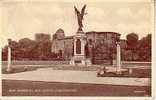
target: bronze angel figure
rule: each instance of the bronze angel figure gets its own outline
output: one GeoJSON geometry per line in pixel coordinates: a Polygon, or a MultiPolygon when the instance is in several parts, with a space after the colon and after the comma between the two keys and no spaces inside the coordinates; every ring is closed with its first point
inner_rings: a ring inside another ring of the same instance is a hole
{"type": "Polygon", "coordinates": [[[74,6],[77,17],[78,23],[79,26],[78,31],[84,31],[82,30],[83,24],[82,23],[83,17],[86,13],[85,12],[86,5],[84,5],[81,11],[81,14],[79,10],[78,12],[78,9],[74,6]]]}

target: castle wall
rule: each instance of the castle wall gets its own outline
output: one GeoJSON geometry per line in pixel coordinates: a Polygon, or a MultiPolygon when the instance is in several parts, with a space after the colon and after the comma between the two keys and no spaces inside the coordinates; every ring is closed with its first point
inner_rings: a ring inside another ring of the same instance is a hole
{"type": "Polygon", "coordinates": [[[99,64],[106,63],[111,64],[113,59],[117,58],[116,57],[116,43],[117,35],[119,35],[118,33],[112,32],[90,32],[86,34],[87,36],[87,40],[92,39],[94,47],[93,52],[94,50],[93,54],[94,55],[93,59],[94,57],[93,61],[95,64],[99,64]]]}
{"type": "Polygon", "coordinates": [[[63,39],[56,39],[52,41],[52,47],[51,51],[54,53],[59,53],[61,49],[62,53],[62,57],[65,59],[70,59],[72,57],[73,53],[73,39],[71,38],[65,38],[63,39]]]}
{"type": "MultiPolygon", "coordinates": [[[[90,39],[92,41],[93,49],[92,56],[93,54],[93,60],[95,64],[109,63],[109,65],[112,61],[112,60],[116,58],[116,45],[117,35],[119,35],[118,33],[112,32],[87,32],[86,35],[87,39],[87,43],[89,43],[90,39]]],[[[62,39],[54,39],[52,43],[52,52],[57,53],[59,53],[60,49],[62,52],[62,57],[66,60],[70,60],[72,58],[73,54],[73,38],[72,36],[70,37],[66,37],[62,39]]]]}

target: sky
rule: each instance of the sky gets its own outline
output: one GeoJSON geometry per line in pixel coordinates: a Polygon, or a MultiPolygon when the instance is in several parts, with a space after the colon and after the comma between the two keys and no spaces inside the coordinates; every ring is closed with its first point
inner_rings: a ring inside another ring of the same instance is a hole
{"type": "Polygon", "coordinates": [[[65,35],[68,36],[75,35],[76,32],[78,27],[76,13],[75,15],[74,6],[76,6],[80,11],[84,4],[88,5],[87,6],[86,9],[86,13],[87,13],[84,17],[83,23],[84,25],[84,32],[93,31],[100,31],[107,32],[105,31],[113,32],[117,32],[121,34],[121,39],[125,39],[127,34],[133,32],[138,34],[140,39],[150,33],[153,33],[153,4],[152,0],[135,0],[139,2],[129,2],[133,0],[118,1],[120,0],[109,0],[111,1],[103,0],[104,1],[100,0],[95,1],[91,0],[85,0],[84,2],[80,2],[76,0],[70,0],[66,3],[65,0],[58,1],[52,0],[47,0],[44,2],[33,0],[17,1],[15,2],[7,0],[5,2],[1,3],[0,7],[1,7],[1,29],[1,45],[3,46],[7,43],[7,39],[10,38],[17,41],[22,38],[27,38],[34,39],[35,32],[36,33],[44,33],[52,35],[57,31],[57,29],[61,28],[65,31],[65,35]]]}

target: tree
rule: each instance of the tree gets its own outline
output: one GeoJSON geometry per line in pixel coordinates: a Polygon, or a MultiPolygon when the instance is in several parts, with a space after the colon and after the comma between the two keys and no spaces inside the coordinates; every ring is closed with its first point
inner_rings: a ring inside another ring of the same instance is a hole
{"type": "Polygon", "coordinates": [[[51,39],[49,34],[40,33],[36,33],[38,34],[35,34],[35,40],[38,46],[36,49],[37,49],[37,52],[36,52],[38,55],[38,59],[41,60],[46,60],[50,59],[51,51],[51,45],[52,43],[50,39],[51,39]]]}
{"type": "Polygon", "coordinates": [[[20,54],[21,56],[20,46],[18,42],[11,40],[10,43],[11,50],[12,52],[11,51],[12,60],[17,60],[15,59],[19,58],[20,54]]]}
{"type": "MultiPolygon", "coordinates": [[[[11,58],[12,60],[16,60],[22,53],[20,53],[20,47],[18,43],[19,42],[14,41],[10,39],[9,40],[9,45],[11,49],[11,58]]],[[[6,46],[2,49],[2,60],[7,60],[8,52],[8,45],[4,45],[6,46]]]]}
{"type": "Polygon", "coordinates": [[[32,55],[33,56],[31,52],[32,52],[32,51],[36,46],[36,42],[28,38],[22,38],[24,39],[20,39],[18,43],[19,43],[21,55],[20,54],[20,58],[25,59],[31,59],[32,55]]]}
{"type": "Polygon", "coordinates": [[[7,54],[8,50],[8,46],[7,45],[3,47],[2,50],[2,61],[6,61],[7,59],[8,52],[7,54]]]}
{"type": "Polygon", "coordinates": [[[139,56],[140,60],[145,61],[151,61],[151,34],[146,35],[148,36],[142,38],[139,42],[139,56]]]}
{"type": "MultiPolygon", "coordinates": [[[[35,40],[32,40],[28,38],[23,38],[21,39],[17,42],[10,39],[9,40],[9,44],[11,48],[12,53],[11,55],[13,60],[26,60],[24,59],[29,60],[47,60],[52,58],[53,54],[51,54],[51,44],[50,35],[48,34],[38,33],[40,34],[36,34],[35,40]]],[[[7,60],[7,51],[8,53],[7,49],[8,45],[7,45],[3,48],[2,53],[2,58],[3,60],[7,60]]]]}
{"type": "Polygon", "coordinates": [[[134,55],[136,52],[138,44],[138,40],[139,38],[137,34],[135,33],[131,33],[126,36],[127,40],[126,40],[128,48],[126,49],[131,50],[132,54],[131,55],[132,59],[130,60],[134,60],[134,55]]]}

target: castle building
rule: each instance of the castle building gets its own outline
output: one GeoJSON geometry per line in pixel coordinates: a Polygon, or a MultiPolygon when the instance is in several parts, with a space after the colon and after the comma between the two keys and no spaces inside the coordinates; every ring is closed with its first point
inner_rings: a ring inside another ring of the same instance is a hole
{"type": "Polygon", "coordinates": [[[55,53],[61,55],[60,57],[66,60],[72,59],[71,58],[73,54],[73,36],[65,36],[65,34],[63,30],[62,29],[58,29],[54,35],[53,36],[51,50],[52,53],[55,53]]]}
{"type": "MultiPolygon", "coordinates": [[[[112,64],[113,59],[117,58],[116,57],[116,43],[117,39],[120,35],[119,33],[113,32],[100,32],[90,31],[92,32],[87,32],[85,33],[86,37],[86,41],[87,41],[85,48],[85,54],[86,58],[90,58],[93,64],[112,64]]],[[[58,29],[54,35],[53,35],[51,52],[54,53],[58,54],[60,58],[64,59],[65,60],[70,60],[73,56],[74,41],[73,36],[65,36],[63,29],[58,29]]]]}

